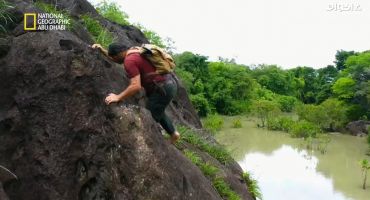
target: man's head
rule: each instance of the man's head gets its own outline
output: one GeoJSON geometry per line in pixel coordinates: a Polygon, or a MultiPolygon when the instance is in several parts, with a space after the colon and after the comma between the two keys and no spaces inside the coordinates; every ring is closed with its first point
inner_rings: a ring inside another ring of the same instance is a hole
{"type": "Polygon", "coordinates": [[[119,63],[123,63],[124,59],[128,49],[130,48],[129,46],[119,43],[113,43],[109,45],[108,50],[108,54],[115,62],[119,63]]]}

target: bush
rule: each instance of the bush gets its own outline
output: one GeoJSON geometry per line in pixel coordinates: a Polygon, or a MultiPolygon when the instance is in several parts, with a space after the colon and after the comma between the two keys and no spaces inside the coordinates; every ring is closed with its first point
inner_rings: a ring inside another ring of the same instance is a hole
{"type": "Polygon", "coordinates": [[[232,121],[232,127],[235,128],[241,128],[242,126],[241,119],[239,118],[235,119],[232,121]]]}
{"type": "Polygon", "coordinates": [[[120,7],[115,3],[106,1],[104,0],[103,2],[99,3],[96,7],[97,12],[107,19],[113,22],[117,23],[121,25],[130,25],[130,23],[128,21],[128,16],[125,12],[121,11],[120,7]]]}
{"type": "Polygon", "coordinates": [[[281,110],[281,111],[286,112],[292,112],[296,104],[297,100],[295,97],[289,96],[279,96],[277,100],[278,104],[279,102],[279,106],[281,110]]]}
{"type": "Polygon", "coordinates": [[[199,116],[203,117],[207,116],[207,114],[211,111],[209,103],[206,98],[205,98],[203,94],[198,94],[194,95],[190,95],[190,99],[193,105],[198,112],[199,116]]]}
{"type": "Polygon", "coordinates": [[[109,44],[111,44],[114,40],[113,35],[99,23],[99,21],[92,18],[91,16],[87,15],[82,15],[81,18],[87,29],[93,37],[93,38],[95,42],[100,44],[104,47],[107,48],[109,44]]]}
{"type": "Polygon", "coordinates": [[[268,118],[267,123],[267,127],[269,130],[273,130],[284,131],[289,132],[290,131],[292,127],[295,122],[291,117],[281,116],[277,117],[272,117],[268,118]]]}
{"type": "Polygon", "coordinates": [[[258,117],[261,121],[262,125],[260,126],[265,127],[267,119],[276,114],[280,112],[279,106],[276,103],[276,102],[265,100],[258,100],[254,102],[253,101],[252,110],[254,115],[258,117]]]}
{"type": "Polygon", "coordinates": [[[213,114],[211,115],[210,115],[204,119],[204,127],[213,133],[215,133],[220,130],[223,126],[224,122],[221,116],[217,114],[213,114]]]}
{"type": "Polygon", "coordinates": [[[300,120],[292,126],[290,133],[293,137],[299,137],[308,138],[308,137],[312,138],[316,137],[317,134],[321,133],[321,129],[316,125],[313,123],[309,122],[305,120],[300,120]]]}

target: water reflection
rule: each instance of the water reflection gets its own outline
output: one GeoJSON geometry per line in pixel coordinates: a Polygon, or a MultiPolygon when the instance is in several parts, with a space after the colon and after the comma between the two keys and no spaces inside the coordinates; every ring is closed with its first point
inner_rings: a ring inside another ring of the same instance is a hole
{"type": "Polygon", "coordinates": [[[346,200],[350,199],[334,189],[332,179],[326,177],[321,173],[316,171],[319,159],[305,150],[299,150],[289,145],[283,145],[278,149],[269,154],[265,154],[257,152],[252,152],[245,154],[244,158],[239,163],[243,169],[252,173],[253,177],[257,179],[262,193],[265,200],[346,200]]]}

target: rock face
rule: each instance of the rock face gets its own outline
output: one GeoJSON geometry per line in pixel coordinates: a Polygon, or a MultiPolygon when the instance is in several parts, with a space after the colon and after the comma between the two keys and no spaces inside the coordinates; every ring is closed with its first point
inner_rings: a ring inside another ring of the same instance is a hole
{"type": "Polygon", "coordinates": [[[361,135],[360,136],[368,134],[368,132],[370,125],[370,121],[360,120],[356,121],[355,121],[348,123],[346,127],[349,132],[353,135],[357,136],[361,135]]]}
{"type": "MultiPolygon", "coordinates": [[[[129,200],[200,199],[198,200],[222,199],[210,182],[199,169],[163,138],[159,125],[155,123],[150,114],[143,106],[146,102],[142,94],[138,95],[118,104],[108,106],[103,102],[106,95],[111,92],[118,93],[129,84],[122,66],[111,62],[99,53],[88,46],[92,41],[87,30],[80,28],[72,32],[64,31],[24,32],[22,14],[15,20],[16,26],[10,31],[0,57],[0,142],[0,163],[18,176],[18,180],[0,181],[0,197],[4,199],[8,196],[10,200],[129,200]]],[[[177,124],[182,124],[201,129],[201,123],[188,97],[184,88],[180,85],[178,96],[167,110],[177,124]]],[[[142,33],[134,27],[123,27],[100,18],[101,22],[124,43],[134,45],[147,42],[142,33]]],[[[93,7],[84,0],[74,1],[73,5],[68,1],[58,0],[58,4],[61,9],[67,9],[73,17],[88,12],[99,17],[93,7]]],[[[252,199],[240,178],[241,168],[234,163],[225,173],[232,184],[243,199],[252,199]]],[[[12,1],[16,6],[12,12],[17,13],[40,11],[30,1],[12,1]]]]}

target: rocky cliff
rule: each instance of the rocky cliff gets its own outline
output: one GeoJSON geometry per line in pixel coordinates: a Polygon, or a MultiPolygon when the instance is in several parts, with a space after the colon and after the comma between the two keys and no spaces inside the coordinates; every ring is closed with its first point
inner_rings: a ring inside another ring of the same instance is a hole
{"type": "MultiPolygon", "coordinates": [[[[104,98],[110,92],[118,93],[128,85],[128,80],[122,67],[108,60],[97,51],[88,47],[94,42],[86,28],[79,24],[71,31],[23,31],[23,13],[43,12],[30,1],[10,1],[15,7],[9,10],[14,17],[12,23],[7,24],[8,33],[0,38],[0,143],[0,164],[15,174],[19,179],[0,179],[0,198],[14,200],[113,200],[146,199],[150,200],[179,199],[196,199],[203,200],[223,198],[213,186],[210,180],[174,146],[169,144],[164,138],[158,125],[153,120],[149,112],[143,107],[145,99],[142,93],[119,104],[105,105],[104,98]]],[[[79,15],[88,13],[93,16],[121,42],[131,45],[136,45],[149,42],[136,27],[118,25],[102,18],[86,0],[71,1],[61,0],[46,2],[56,5],[58,9],[67,11],[78,22],[79,15]]],[[[179,93],[167,111],[176,123],[195,129],[201,129],[201,123],[183,87],[179,84],[179,93]]],[[[242,171],[236,162],[225,165],[220,163],[225,179],[233,190],[243,199],[252,199],[241,176],[242,171]]],[[[202,156],[211,156],[193,146],[202,156]]],[[[189,147],[193,145],[185,143],[189,147]]]]}

